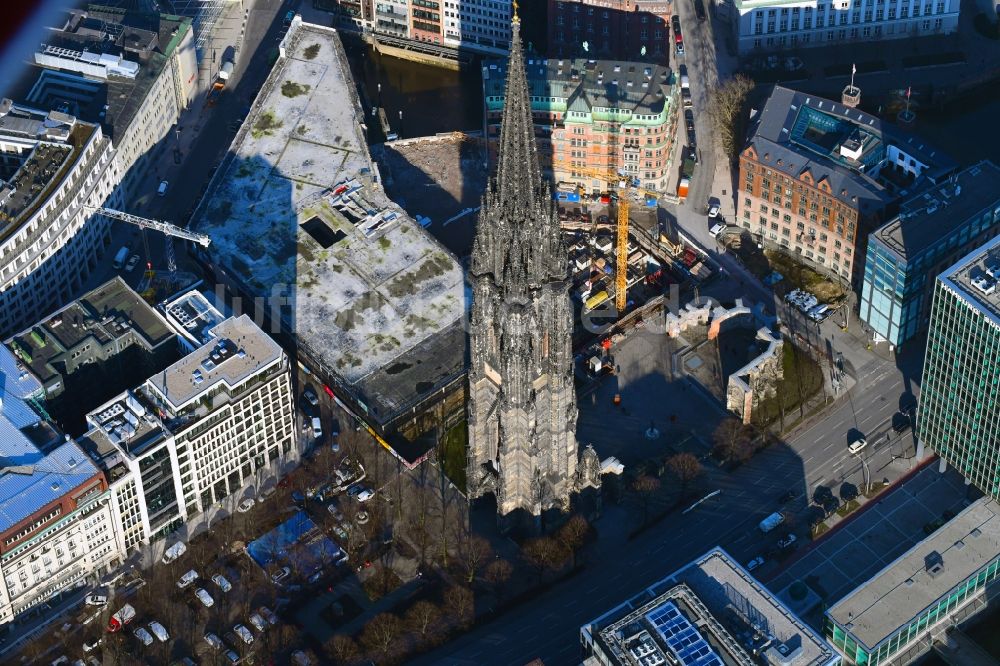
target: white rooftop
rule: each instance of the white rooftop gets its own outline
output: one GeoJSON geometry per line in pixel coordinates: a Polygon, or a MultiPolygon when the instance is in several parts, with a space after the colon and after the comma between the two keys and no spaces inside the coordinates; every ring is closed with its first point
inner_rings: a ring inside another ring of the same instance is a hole
{"type": "Polygon", "coordinates": [[[384,193],[360,126],[363,116],[336,30],[295,22],[283,42],[283,52],[262,89],[192,224],[212,237],[211,259],[250,294],[266,298],[286,303],[281,316],[284,327],[293,331],[299,346],[357,390],[379,401],[377,374],[388,366],[434,368],[404,382],[408,389],[386,401],[383,414],[411,401],[415,386],[435,386],[463,363],[464,351],[449,341],[442,352],[450,358],[438,359],[429,339],[458,325],[466,306],[463,273],[456,259],[384,193]],[[419,360],[400,362],[400,358],[420,346],[419,360]]]}

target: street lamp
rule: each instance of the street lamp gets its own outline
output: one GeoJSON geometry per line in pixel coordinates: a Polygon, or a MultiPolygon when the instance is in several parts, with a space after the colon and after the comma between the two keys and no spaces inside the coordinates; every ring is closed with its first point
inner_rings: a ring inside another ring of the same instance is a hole
{"type": "Polygon", "coordinates": [[[403,129],[403,111],[401,108],[399,111],[399,119],[400,123],[399,134],[401,139],[402,139],[404,134],[403,129]]]}
{"type": "Polygon", "coordinates": [[[865,487],[865,491],[866,493],[870,492],[870,470],[868,466],[867,461],[863,458],[859,452],[857,455],[862,464],[863,470],[863,476],[865,487]]]}

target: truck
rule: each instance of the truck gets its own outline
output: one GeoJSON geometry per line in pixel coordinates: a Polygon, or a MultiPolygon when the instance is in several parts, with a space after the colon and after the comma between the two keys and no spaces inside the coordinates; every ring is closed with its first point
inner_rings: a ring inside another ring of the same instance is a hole
{"type": "Polygon", "coordinates": [[[683,160],[680,179],[678,183],[677,193],[678,197],[682,200],[686,198],[688,194],[695,167],[695,162],[688,157],[683,160]]]}
{"type": "Polygon", "coordinates": [[[162,558],[163,564],[168,564],[178,558],[186,552],[186,545],[182,542],[178,542],[166,549],[162,558]]]}
{"type": "Polygon", "coordinates": [[[785,518],[781,512],[776,512],[763,519],[759,524],[759,528],[762,533],[768,533],[784,522],[785,518]]]}
{"type": "Polygon", "coordinates": [[[113,261],[113,266],[115,270],[121,269],[124,265],[129,255],[129,251],[130,251],[128,246],[122,246],[116,254],[113,261]]]}
{"type": "Polygon", "coordinates": [[[124,626],[129,624],[133,620],[136,615],[136,611],[130,604],[126,604],[117,612],[111,617],[107,628],[108,632],[114,633],[120,631],[124,626]]]}
{"type": "Polygon", "coordinates": [[[218,74],[218,81],[223,82],[223,87],[231,76],[234,68],[234,63],[231,61],[225,61],[222,65],[218,74]]]}

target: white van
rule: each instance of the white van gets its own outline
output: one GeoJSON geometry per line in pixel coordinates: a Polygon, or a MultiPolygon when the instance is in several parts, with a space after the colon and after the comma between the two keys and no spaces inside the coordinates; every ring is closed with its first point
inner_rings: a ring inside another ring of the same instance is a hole
{"type": "Polygon", "coordinates": [[[188,570],[177,582],[177,586],[182,589],[187,587],[198,579],[198,575],[197,571],[193,570],[188,570]]]}

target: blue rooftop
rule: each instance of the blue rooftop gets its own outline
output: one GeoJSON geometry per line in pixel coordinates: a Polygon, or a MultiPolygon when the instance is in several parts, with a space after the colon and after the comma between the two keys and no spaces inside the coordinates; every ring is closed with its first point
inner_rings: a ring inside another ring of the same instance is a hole
{"type": "Polygon", "coordinates": [[[21,430],[37,423],[42,419],[25,403],[25,399],[41,391],[42,387],[38,380],[23,367],[20,362],[7,347],[0,345],[0,423],[5,422],[0,428],[0,456],[4,455],[3,449],[8,441],[14,442],[14,435],[9,433],[10,428],[21,430]],[[3,425],[9,427],[4,430],[3,425]]]}
{"type": "Polygon", "coordinates": [[[298,511],[285,521],[266,534],[248,544],[246,549],[251,558],[263,568],[267,569],[269,565],[285,561],[292,566],[297,574],[307,575],[338,558],[341,553],[340,548],[320,531],[315,523],[303,511],[298,511]]]}
{"type": "Polygon", "coordinates": [[[66,442],[44,457],[19,431],[4,430],[5,419],[0,419],[0,456],[2,463],[0,470],[0,532],[10,528],[42,507],[74,490],[98,473],[97,468],[75,442],[66,442]]]}

